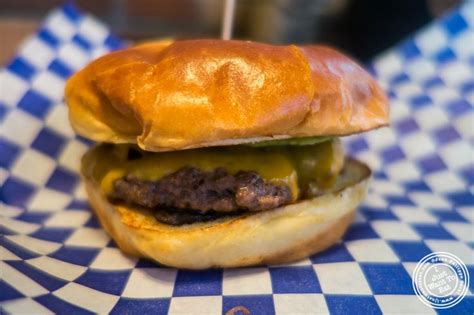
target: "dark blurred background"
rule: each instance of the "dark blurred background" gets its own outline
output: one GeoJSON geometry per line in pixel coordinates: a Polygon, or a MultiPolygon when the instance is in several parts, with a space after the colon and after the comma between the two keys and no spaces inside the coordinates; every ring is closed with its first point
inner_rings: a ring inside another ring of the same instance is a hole
{"type": "MultiPolygon", "coordinates": [[[[237,0],[234,28],[234,38],[247,39],[272,43],[307,43],[322,42],[336,46],[364,62],[393,45],[408,35],[461,2],[454,0],[253,0],[237,0]]],[[[78,7],[95,15],[108,24],[120,36],[138,41],[149,38],[168,37],[182,38],[205,37],[218,37],[220,33],[221,16],[224,0],[72,0],[78,7]]],[[[18,41],[36,28],[41,20],[48,11],[64,2],[59,0],[0,0],[0,64],[4,63],[15,50],[18,41]]]]}

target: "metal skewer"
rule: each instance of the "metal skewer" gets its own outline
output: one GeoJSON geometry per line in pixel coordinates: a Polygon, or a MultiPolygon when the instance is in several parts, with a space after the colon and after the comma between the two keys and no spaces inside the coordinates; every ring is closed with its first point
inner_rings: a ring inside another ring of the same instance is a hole
{"type": "Polygon", "coordinates": [[[235,0],[225,0],[223,15],[222,26],[221,38],[224,40],[229,40],[232,36],[233,21],[234,17],[235,5],[235,0]]]}

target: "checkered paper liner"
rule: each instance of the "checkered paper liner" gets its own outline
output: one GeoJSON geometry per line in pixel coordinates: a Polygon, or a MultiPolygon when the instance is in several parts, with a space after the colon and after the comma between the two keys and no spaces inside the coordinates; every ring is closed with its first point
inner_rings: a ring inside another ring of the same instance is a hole
{"type": "MultiPolygon", "coordinates": [[[[52,12],[36,35],[24,42],[15,58],[0,74],[0,308],[7,313],[125,313],[218,314],[237,306],[245,306],[252,314],[341,313],[435,313],[414,295],[410,277],[418,260],[434,251],[450,252],[463,260],[474,278],[473,130],[474,114],[474,3],[467,3],[443,19],[434,23],[376,59],[369,67],[388,93],[391,101],[392,127],[345,138],[344,143],[349,153],[368,163],[375,173],[367,199],[360,207],[356,219],[341,242],[325,252],[291,265],[237,269],[190,271],[161,267],[147,261],[124,256],[100,227],[91,212],[78,176],[79,159],[91,143],[75,135],[69,125],[63,99],[64,82],[68,76],[99,55],[124,46],[124,42],[116,37],[100,22],[69,5],[52,12]]],[[[474,313],[473,280],[469,292],[459,305],[441,312],[474,313]]]]}

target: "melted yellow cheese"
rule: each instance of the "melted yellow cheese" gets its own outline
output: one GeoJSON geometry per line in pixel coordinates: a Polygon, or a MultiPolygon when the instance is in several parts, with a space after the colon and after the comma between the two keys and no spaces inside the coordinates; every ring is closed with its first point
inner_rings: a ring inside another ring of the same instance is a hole
{"type": "Polygon", "coordinates": [[[225,168],[230,174],[234,174],[241,170],[246,171],[255,171],[264,179],[275,185],[287,185],[291,189],[294,200],[298,198],[300,187],[305,187],[310,181],[316,181],[319,185],[330,184],[342,167],[343,161],[343,155],[338,138],[321,143],[307,146],[287,146],[256,148],[241,146],[220,147],[161,153],[152,153],[141,151],[142,157],[134,160],[126,160],[130,145],[103,145],[95,148],[93,153],[86,155],[85,159],[89,159],[83,165],[90,165],[93,176],[100,184],[102,190],[108,195],[112,192],[114,180],[128,174],[144,180],[157,180],[186,166],[191,166],[206,171],[211,171],[219,167],[225,168]]]}

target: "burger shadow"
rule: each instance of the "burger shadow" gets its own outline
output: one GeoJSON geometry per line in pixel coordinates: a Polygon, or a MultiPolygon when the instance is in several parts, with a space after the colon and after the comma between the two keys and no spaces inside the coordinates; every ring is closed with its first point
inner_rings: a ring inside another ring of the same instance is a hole
{"type": "Polygon", "coordinates": [[[156,263],[150,260],[144,259],[139,259],[136,268],[147,268],[142,271],[148,275],[146,276],[152,278],[156,281],[168,285],[173,286],[173,296],[196,296],[219,295],[223,294],[223,279],[229,282],[233,282],[233,280],[240,281],[244,279],[259,281],[264,277],[269,277],[269,267],[279,267],[277,266],[264,265],[251,267],[225,268],[215,268],[202,270],[178,269],[156,263]],[[163,270],[166,274],[156,272],[157,268],[163,270]]]}

